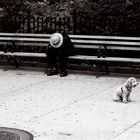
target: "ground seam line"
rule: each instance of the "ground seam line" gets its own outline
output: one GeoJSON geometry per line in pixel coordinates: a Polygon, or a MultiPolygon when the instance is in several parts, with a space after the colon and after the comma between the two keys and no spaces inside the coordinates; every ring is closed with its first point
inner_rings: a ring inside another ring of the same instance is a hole
{"type": "MultiPolygon", "coordinates": [[[[100,93],[102,93],[102,91],[104,91],[108,89],[108,87],[94,94],[92,94],[88,96],[82,98],[76,101],[74,101],[64,106],[59,107],[55,109],[43,114],[32,118],[32,119],[26,121],[23,123],[28,123],[29,122],[37,119],[49,114],[62,109],[66,107],[74,104],[81,101],[93,96],[95,96],[100,93]]],[[[113,85],[111,86],[110,87],[110,88],[115,86],[113,85]]]]}
{"type": "Polygon", "coordinates": [[[130,129],[135,126],[139,123],[140,123],[140,120],[138,121],[124,130],[112,138],[115,139],[116,138],[130,129]]]}

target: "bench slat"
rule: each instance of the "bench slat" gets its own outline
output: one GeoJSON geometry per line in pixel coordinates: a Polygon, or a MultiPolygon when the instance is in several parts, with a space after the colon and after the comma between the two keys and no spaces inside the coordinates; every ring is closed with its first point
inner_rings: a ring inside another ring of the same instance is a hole
{"type": "MultiPolygon", "coordinates": [[[[101,61],[120,62],[127,62],[140,63],[140,59],[138,58],[126,58],[112,57],[101,58],[97,58],[96,56],[79,55],[74,55],[76,56],[71,56],[67,57],[70,59],[83,60],[101,61]]],[[[45,53],[28,53],[24,52],[26,53],[21,52],[9,53],[11,52],[6,53],[0,52],[1,55],[10,56],[16,56],[20,57],[18,56],[29,57],[43,57],[43,58],[47,57],[45,53]]]]}
{"type": "MultiPolygon", "coordinates": [[[[88,35],[70,35],[69,34],[70,38],[77,39],[81,38],[79,39],[85,39],[89,40],[90,39],[95,40],[93,39],[106,40],[117,40],[132,41],[140,41],[140,37],[130,37],[116,36],[102,36],[88,35]]],[[[34,37],[41,38],[39,37],[44,38],[50,38],[51,34],[37,34],[33,33],[35,34],[31,33],[0,33],[0,36],[5,36],[6,38],[6,36],[21,37],[34,37]]]]}
{"type": "Polygon", "coordinates": [[[25,37],[27,38],[17,37],[0,37],[0,41],[18,41],[23,42],[21,41],[30,42],[49,42],[49,39],[48,38],[44,39],[45,38],[41,39],[43,38],[29,38],[25,37]]]}
{"type": "Polygon", "coordinates": [[[92,40],[98,40],[96,39],[101,40],[113,40],[128,41],[140,41],[140,37],[130,37],[116,36],[101,36],[87,35],[70,35],[69,34],[70,38],[76,39],[80,39],[78,38],[85,40],[83,39],[92,40]]]}
{"type": "Polygon", "coordinates": [[[94,40],[87,40],[89,41],[85,40],[87,41],[83,40],[72,40],[73,43],[80,44],[87,44],[91,45],[89,44],[102,45],[107,45],[108,46],[113,45],[117,46],[115,45],[124,46],[140,46],[140,42],[130,42],[116,41],[108,41],[94,40]]]}
{"type": "MultiPolygon", "coordinates": [[[[140,42],[131,42],[115,41],[109,41],[93,40],[85,40],[87,41],[83,40],[73,40],[71,41],[75,44],[82,44],[97,45],[106,45],[108,46],[113,45],[117,46],[115,45],[124,46],[140,46],[140,42]]],[[[0,37],[0,41],[12,41],[23,42],[21,41],[26,42],[49,42],[49,39],[35,38],[27,38],[11,37],[0,37]]]]}
{"type": "MultiPolygon", "coordinates": [[[[140,51],[140,47],[138,46],[134,47],[136,46],[124,46],[126,47],[122,46],[107,46],[107,49],[110,50],[129,50],[140,51]]],[[[82,45],[75,44],[75,46],[74,44],[75,48],[78,48],[81,49],[79,48],[84,49],[98,49],[100,48],[98,47],[102,45],[82,45]]]]}
{"type": "Polygon", "coordinates": [[[94,61],[92,60],[97,61],[106,61],[110,62],[108,61],[113,62],[130,62],[133,63],[131,62],[136,63],[140,63],[140,59],[138,58],[125,58],[113,57],[99,58],[95,57],[97,56],[92,56],[78,55],[74,55],[76,56],[72,56],[68,57],[71,59],[82,60],[90,60],[94,61]]]}
{"type": "MultiPolygon", "coordinates": [[[[133,46],[124,46],[126,47],[120,46],[107,46],[107,49],[110,50],[127,50],[140,51],[140,47],[138,45],[137,47],[133,46]]],[[[16,45],[19,46],[25,46],[29,47],[38,46],[42,46],[47,47],[49,43],[50,42],[39,43],[41,42],[23,42],[25,43],[21,42],[16,42],[16,45]]],[[[74,46],[76,47],[74,48],[81,49],[79,48],[84,49],[99,49],[99,46],[101,45],[84,45],[80,44],[82,45],[75,44],[74,46]]],[[[0,45],[4,45],[7,43],[5,42],[0,42],[0,45]]]]}
{"type": "Polygon", "coordinates": [[[25,33],[0,33],[0,36],[3,37],[24,37],[22,38],[26,37],[30,37],[43,38],[50,38],[51,34],[39,34],[25,33]]]}
{"type": "Polygon", "coordinates": [[[46,57],[46,54],[44,53],[35,53],[21,52],[16,52],[12,53],[8,52],[9,53],[3,53],[0,55],[9,56],[16,56],[20,57],[18,56],[29,57],[46,57]]]}

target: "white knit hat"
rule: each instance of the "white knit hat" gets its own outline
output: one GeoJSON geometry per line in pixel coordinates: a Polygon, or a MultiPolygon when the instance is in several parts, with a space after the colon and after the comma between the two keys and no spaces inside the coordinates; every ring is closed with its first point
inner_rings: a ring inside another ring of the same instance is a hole
{"type": "Polygon", "coordinates": [[[58,48],[62,45],[63,41],[63,36],[59,33],[55,33],[51,35],[50,39],[50,43],[52,47],[57,48],[58,48]]]}

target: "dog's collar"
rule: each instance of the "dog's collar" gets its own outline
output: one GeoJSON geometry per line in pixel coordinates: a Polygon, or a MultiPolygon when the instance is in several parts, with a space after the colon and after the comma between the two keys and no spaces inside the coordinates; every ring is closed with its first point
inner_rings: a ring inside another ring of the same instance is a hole
{"type": "Polygon", "coordinates": [[[121,86],[121,90],[123,94],[123,88],[121,86]]]}
{"type": "Polygon", "coordinates": [[[131,87],[130,87],[126,85],[125,86],[128,91],[131,91],[131,87]]]}

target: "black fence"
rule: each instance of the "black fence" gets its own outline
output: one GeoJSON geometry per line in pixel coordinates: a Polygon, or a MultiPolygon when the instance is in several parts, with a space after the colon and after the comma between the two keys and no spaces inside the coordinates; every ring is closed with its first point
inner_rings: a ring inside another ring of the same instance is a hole
{"type": "Polygon", "coordinates": [[[27,17],[29,18],[21,17],[2,17],[4,18],[0,18],[0,30],[4,32],[14,32],[31,33],[52,33],[57,31],[58,32],[63,32],[63,31],[67,32],[71,34],[73,32],[72,29],[72,23],[71,18],[63,18],[41,17],[27,17]]]}
{"type": "Polygon", "coordinates": [[[5,17],[1,17],[0,20],[0,32],[8,32],[37,33],[51,33],[58,32],[63,33],[61,32],[66,32],[69,34],[75,34],[104,35],[110,35],[129,36],[140,36],[140,17],[128,17],[124,15],[122,16],[109,16],[103,15],[95,18],[87,17],[60,17],[51,18],[53,17],[5,17]]]}

